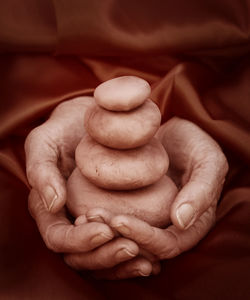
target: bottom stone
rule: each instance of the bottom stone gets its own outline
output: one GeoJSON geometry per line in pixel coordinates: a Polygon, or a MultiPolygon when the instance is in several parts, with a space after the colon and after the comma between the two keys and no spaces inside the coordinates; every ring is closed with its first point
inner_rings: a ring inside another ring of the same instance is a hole
{"type": "Polygon", "coordinates": [[[118,191],[106,190],[98,187],[91,183],[87,178],[83,176],[78,168],[76,168],[68,180],[67,187],[67,206],[71,214],[76,217],[86,214],[87,211],[93,208],[104,208],[116,214],[128,214],[133,215],[145,221],[154,226],[164,228],[170,223],[170,207],[177,193],[177,188],[171,179],[165,175],[156,183],[146,187],[134,190],[124,191],[118,191]]]}

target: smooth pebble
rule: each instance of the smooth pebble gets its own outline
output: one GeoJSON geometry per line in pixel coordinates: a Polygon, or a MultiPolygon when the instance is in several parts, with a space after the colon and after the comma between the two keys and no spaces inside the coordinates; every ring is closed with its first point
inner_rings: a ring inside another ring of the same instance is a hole
{"type": "Polygon", "coordinates": [[[96,208],[103,208],[115,214],[128,214],[133,215],[156,227],[166,227],[170,222],[170,207],[177,193],[177,189],[174,183],[168,176],[164,176],[154,184],[140,189],[129,191],[111,191],[102,189],[97,187],[81,174],[80,170],[76,168],[68,180],[67,187],[67,206],[71,214],[76,217],[86,214],[89,209],[96,208]]]}
{"type": "Polygon", "coordinates": [[[75,157],[76,159],[76,164],[84,175],[93,183],[102,188],[117,190],[128,190],[140,188],[154,183],[162,177],[167,172],[169,161],[166,151],[158,139],[152,138],[148,144],[134,149],[124,150],[117,150],[106,147],[98,143],[87,134],[85,134],[76,149],[75,157]]]}
{"type": "Polygon", "coordinates": [[[147,81],[137,77],[133,76],[122,76],[104,82],[97,87],[94,92],[94,97],[98,105],[108,110],[115,111],[128,111],[135,108],[139,106],[149,97],[151,92],[151,88],[147,81]]]}

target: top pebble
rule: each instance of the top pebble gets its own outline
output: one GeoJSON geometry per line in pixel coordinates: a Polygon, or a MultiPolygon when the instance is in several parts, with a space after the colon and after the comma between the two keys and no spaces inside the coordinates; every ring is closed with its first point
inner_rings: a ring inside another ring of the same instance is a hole
{"type": "Polygon", "coordinates": [[[121,77],[115,78],[107,81],[101,84],[95,89],[94,96],[97,104],[106,109],[112,111],[128,111],[133,109],[143,104],[146,99],[150,96],[151,90],[150,86],[148,82],[140,78],[133,76],[123,76],[121,77]]]}

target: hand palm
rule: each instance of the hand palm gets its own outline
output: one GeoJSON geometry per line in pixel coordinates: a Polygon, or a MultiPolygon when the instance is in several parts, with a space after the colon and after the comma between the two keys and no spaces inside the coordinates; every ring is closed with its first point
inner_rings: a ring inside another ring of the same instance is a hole
{"type": "Polygon", "coordinates": [[[82,97],[64,103],[58,106],[48,121],[41,126],[33,130],[26,140],[27,170],[28,179],[33,189],[29,198],[29,204],[30,210],[48,247],[55,251],[72,253],[66,256],[68,264],[78,269],[83,268],[94,269],[107,268],[100,273],[107,278],[126,278],[159,271],[159,265],[155,259],[163,259],[172,257],[194,246],[207,232],[213,224],[216,206],[227,169],[227,164],[225,158],[218,145],[205,133],[195,125],[185,120],[174,118],[162,126],[158,134],[170,158],[170,165],[169,174],[176,182],[180,190],[171,208],[171,217],[173,224],[166,229],[152,227],[146,223],[131,216],[114,216],[103,210],[89,212],[87,216],[88,220],[84,217],[75,226],[70,223],[63,208],[66,201],[65,181],[74,167],[74,151],[84,132],[83,125],[83,112],[92,101],[91,97],[82,97]],[[191,204],[194,211],[191,219],[184,216],[184,222],[178,211],[182,204],[191,204]],[[126,238],[113,239],[115,231],[119,233],[126,238]],[[121,250],[125,250],[122,257],[118,259],[115,254],[121,250]],[[53,186],[53,194],[46,192],[48,186],[53,186]],[[92,238],[98,236],[99,242],[93,243],[92,238]],[[41,198],[45,203],[50,212],[42,205],[41,198]],[[99,223],[100,219],[109,225],[99,223]],[[139,254],[147,258],[135,257],[139,254]],[[123,261],[127,263],[119,264],[123,261]]]}
{"type": "Polygon", "coordinates": [[[158,263],[153,267],[149,260],[137,256],[139,249],[135,243],[122,237],[113,239],[114,233],[107,224],[93,223],[88,223],[85,216],[79,217],[73,225],[68,218],[64,205],[66,201],[66,187],[65,182],[75,166],[74,157],[75,149],[84,133],[83,120],[84,112],[88,106],[92,103],[93,98],[87,97],[80,97],[60,104],[54,111],[47,122],[33,130],[26,139],[25,147],[27,160],[27,175],[32,188],[29,198],[29,211],[36,221],[40,232],[48,248],[56,252],[68,253],[65,257],[67,263],[76,269],[106,269],[104,276],[107,278],[123,278],[147,275],[160,269],[158,263]],[[110,273],[109,268],[113,268],[110,273]]]}
{"type": "Polygon", "coordinates": [[[161,127],[157,135],[162,142],[170,158],[170,165],[169,174],[176,183],[179,188],[179,192],[171,208],[171,213],[172,225],[165,229],[155,228],[144,222],[131,216],[126,215],[114,216],[104,210],[90,211],[89,215],[99,216],[114,229],[124,236],[133,240],[142,248],[151,253],[160,259],[164,259],[173,257],[191,248],[203,238],[213,225],[215,220],[216,205],[220,195],[228,168],[227,162],[223,153],[215,141],[198,127],[191,122],[177,118],[173,118],[161,127]]]}

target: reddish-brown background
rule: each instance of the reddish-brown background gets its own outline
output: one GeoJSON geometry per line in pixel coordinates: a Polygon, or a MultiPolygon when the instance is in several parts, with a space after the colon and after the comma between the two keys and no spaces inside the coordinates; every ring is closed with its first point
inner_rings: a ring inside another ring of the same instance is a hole
{"type": "Polygon", "coordinates": [[[0,3],[0,137],[0,299],[177,299],[250,299],[250,82],[250,20],[250,0],[164,1],[93,0],[89,1],[10,0],[0,3]],[[27,197],[29,190],[25,174],[25,165],[23,143],[30,130],[43,122],[58,103],[79,94],[89,95],[100,82],[121,75],[138,75],[149,81],[153,88],[152,99],[157,102],[161,109],[164,121],[175,115],[191,120],[203,128],[218,141],[228,158],[230,169],[218,209],[216,226],[200,244],[192,250],[164,263],[160,276],[143,279],[136,279],[117,282],[96,281],[86,275],[82,277],[67,267],[60,256],[49,251],[42,242],[36,227],[27,210],[27,197]]]}

